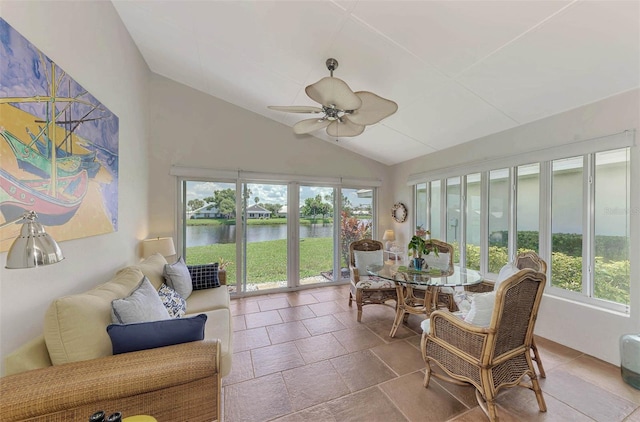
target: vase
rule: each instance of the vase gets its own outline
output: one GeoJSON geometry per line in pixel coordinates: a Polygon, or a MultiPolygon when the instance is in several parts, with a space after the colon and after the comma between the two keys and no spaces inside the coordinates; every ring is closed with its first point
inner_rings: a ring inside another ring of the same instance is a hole
{"type": "Polygon", "coordinates": [[[413,258],[414,269],[419,271],[422,270],[424,263],[424,259],[422,258],[413,258]]]}
{"type": "Polygon", "coordinates": [[[640,334],[625,334],[620,339],[621,369],[622,378],[627,383],[633,387],[640,390],[640,334]]]}

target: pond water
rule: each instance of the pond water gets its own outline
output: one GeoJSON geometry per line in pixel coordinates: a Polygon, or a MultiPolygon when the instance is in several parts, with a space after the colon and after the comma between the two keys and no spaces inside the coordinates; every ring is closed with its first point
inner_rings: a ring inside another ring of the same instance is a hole
{"type": "MultiPolygon", "coordinates": [[[[186,226],[186,244],[188,247],[195,246],[202,246],[219,243],[235,243],[236,229],[236,225],[217,225],[213,226],[186,226]]],[[[248,242],[256,242],[283,239],[287,239],[287,225],[283,224],[275,225],[251,225],[247,227],[247,238],[248,242]]],[[[333,237],[333,225],[329,224],[300,225],[300,238],[308,238],[333,237]]]]}

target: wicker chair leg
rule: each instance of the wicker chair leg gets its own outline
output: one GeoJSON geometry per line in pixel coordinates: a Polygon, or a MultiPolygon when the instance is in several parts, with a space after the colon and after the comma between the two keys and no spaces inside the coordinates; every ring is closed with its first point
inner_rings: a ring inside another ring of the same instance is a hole
{"type": "Polygon", "coordinates": [[[543,367],[537,347],[533,338],[532,341],[531,348],[533,352],[533,359],[536,363],[541,378],[546,378],[546,374],[543,367]]]}
{"type": "Polygon", "coordinates": [[[498,422],[499,418],[497,414],[495,402],[495,398],[493,397],[490,398],[488,397],[485,399],[482,395],[479,390],[475,389],[475,393],[477,401],[481,409],[489,419],[492,422],[498,422]]]}
{"type": "Polygon", "coordinates": [[[396,314],[392,328],[390,333],[389,336],[393,338],[395,335],[399,326],[402,321],[404,317],[405,312],[402,308],[398,308],[396,314]]]}
{"type": "Polygon", "coordinates": [[[541,412],[546,412],[547,410],[546,403],[542,394],[542,392],[538,381],[537,378],[533,377],[531,381],[532,381],[532,388],[535,393],[537,401],[538,401],[539,408],[541,412]]]}
{"type": "Polygon", "coordinates": [[[349,292],[349,300],[348,304],[350,308],[352,305],[353,296],[351,292],[349,292]]]}
{"type": "Polygon", "coordinates": [[[424,376],[423,386],[426,388],[428,388],[430,382],[431,374],[431,370],[429,362],[427,361],[425,372],[425,378],[424,376]]]}

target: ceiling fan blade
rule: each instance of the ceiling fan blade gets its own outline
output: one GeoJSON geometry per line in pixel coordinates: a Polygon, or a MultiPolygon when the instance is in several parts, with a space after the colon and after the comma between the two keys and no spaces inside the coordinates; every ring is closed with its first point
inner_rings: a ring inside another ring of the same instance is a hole
{"type": "Polygon", "coordinates": [[[331,121],[324,119],[311,118],[313,119],[308,119],[297,122],[293,127],[294,133],[299,134],[305,134],[320,129],[324,128],[330,125],[331,121]]]}
{"type": "Polygon", "coordinates": [[[398,107],[397,103],[394,102],[381,97],[373,93],[365,91],[360,91],[355,93],[362,101],[362,106],[347,117],[354,123],[362,125],[369,125],[374,124],[391,115],[397,111],[398,107]]]}
{"type": "Polygon", "coordinates": [[[313,84],[306,87],[305,91],[310,98],[319,103],[325,106],[333,105],[337,108],[343,110],[354,110],[360,108],[362,104],[361,100],[349,87],[345,82],[340,79],[333,77],[326,77],[313,84]]]}
{"type": "Polygon", "coordinates": [[[266,106],[270,109],[278,111],[297,113],[322,113],[323,111],[321,108],[313,106],[266,106]]]}
{"type": "Polygon", "coordinates": [[[363,133],[365,126],[353,123],[346,116],[342,118],[342,122],[336,120],[331,123],[327,128],[327,132],[330,136],[335,137],[350,137],[357,136],[363,133]]]}

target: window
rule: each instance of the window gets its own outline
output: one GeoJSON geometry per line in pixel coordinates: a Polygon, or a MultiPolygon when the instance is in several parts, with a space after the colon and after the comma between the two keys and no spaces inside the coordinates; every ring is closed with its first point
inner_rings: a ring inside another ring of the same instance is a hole
{"type": "Polygon", "coordinates": [[[489,171],[489,204],[488,227],[489,261],[489,271],[493,273],[498,273],[503,266],[509,261],[508,251],[509,227],[509,170],[507,169],[489,171]]]}
{"type": "Polygon", "coordinates": [[[540,152],[538,156],[546,158],[537,162],[520,163],[521,156],[512,158],[515,164],[454,176],[452,169],[443,170],[442,174],[433,173],[432,181],[416,183],[416,213],[426,208],[432,234],[454,244],[457,262],[495,277],[501,267],[521,252],[531,250],[540,254],[549,266],[548,292],[557,295],[622,312],[629,312],[631,260],[629,254],[630,226],[639,213],[631,210],[632,197],[639,194],[631,190],[632,136],[623,133],[585,142],[582,147],[589,152],[576,154],[577,145],[540,152]],[[615,146],[610,150],[602,150],[602,144],[615,146]]]}
{"type": "Polygon", "coordinates": [[[481,174],[477,173],[466,176],[466,261],[465,266],[475,270],[480,270],[481,231],[481,213],[482,209],[481,184],[481,174]]]}
{"type": "Polygon", "coordinates": [[[343,187],[341,179],[327,178],[326,184],[319,178],[313,178],[311,182],[298,182],[288,175],[268,175],[238,172],[218,172],[212,171],[211,179],[204,179],[200,168],[197,179],[189,178],[189,168],[176,167],[172,169],[173,174],[180,177],[180,226],[179,247],[188,264],[200,264],[214,262],[226,263],[228,288],[232,294],[279,289],[289,289],[312,284],[343,282],[349,279],[348,260],[349,241],[375,237],[375,207],[376,186],[358,185],[357,189],[351,184],[343,187]],[[216,179],[218,173],[225,175],[216,179]]]}

